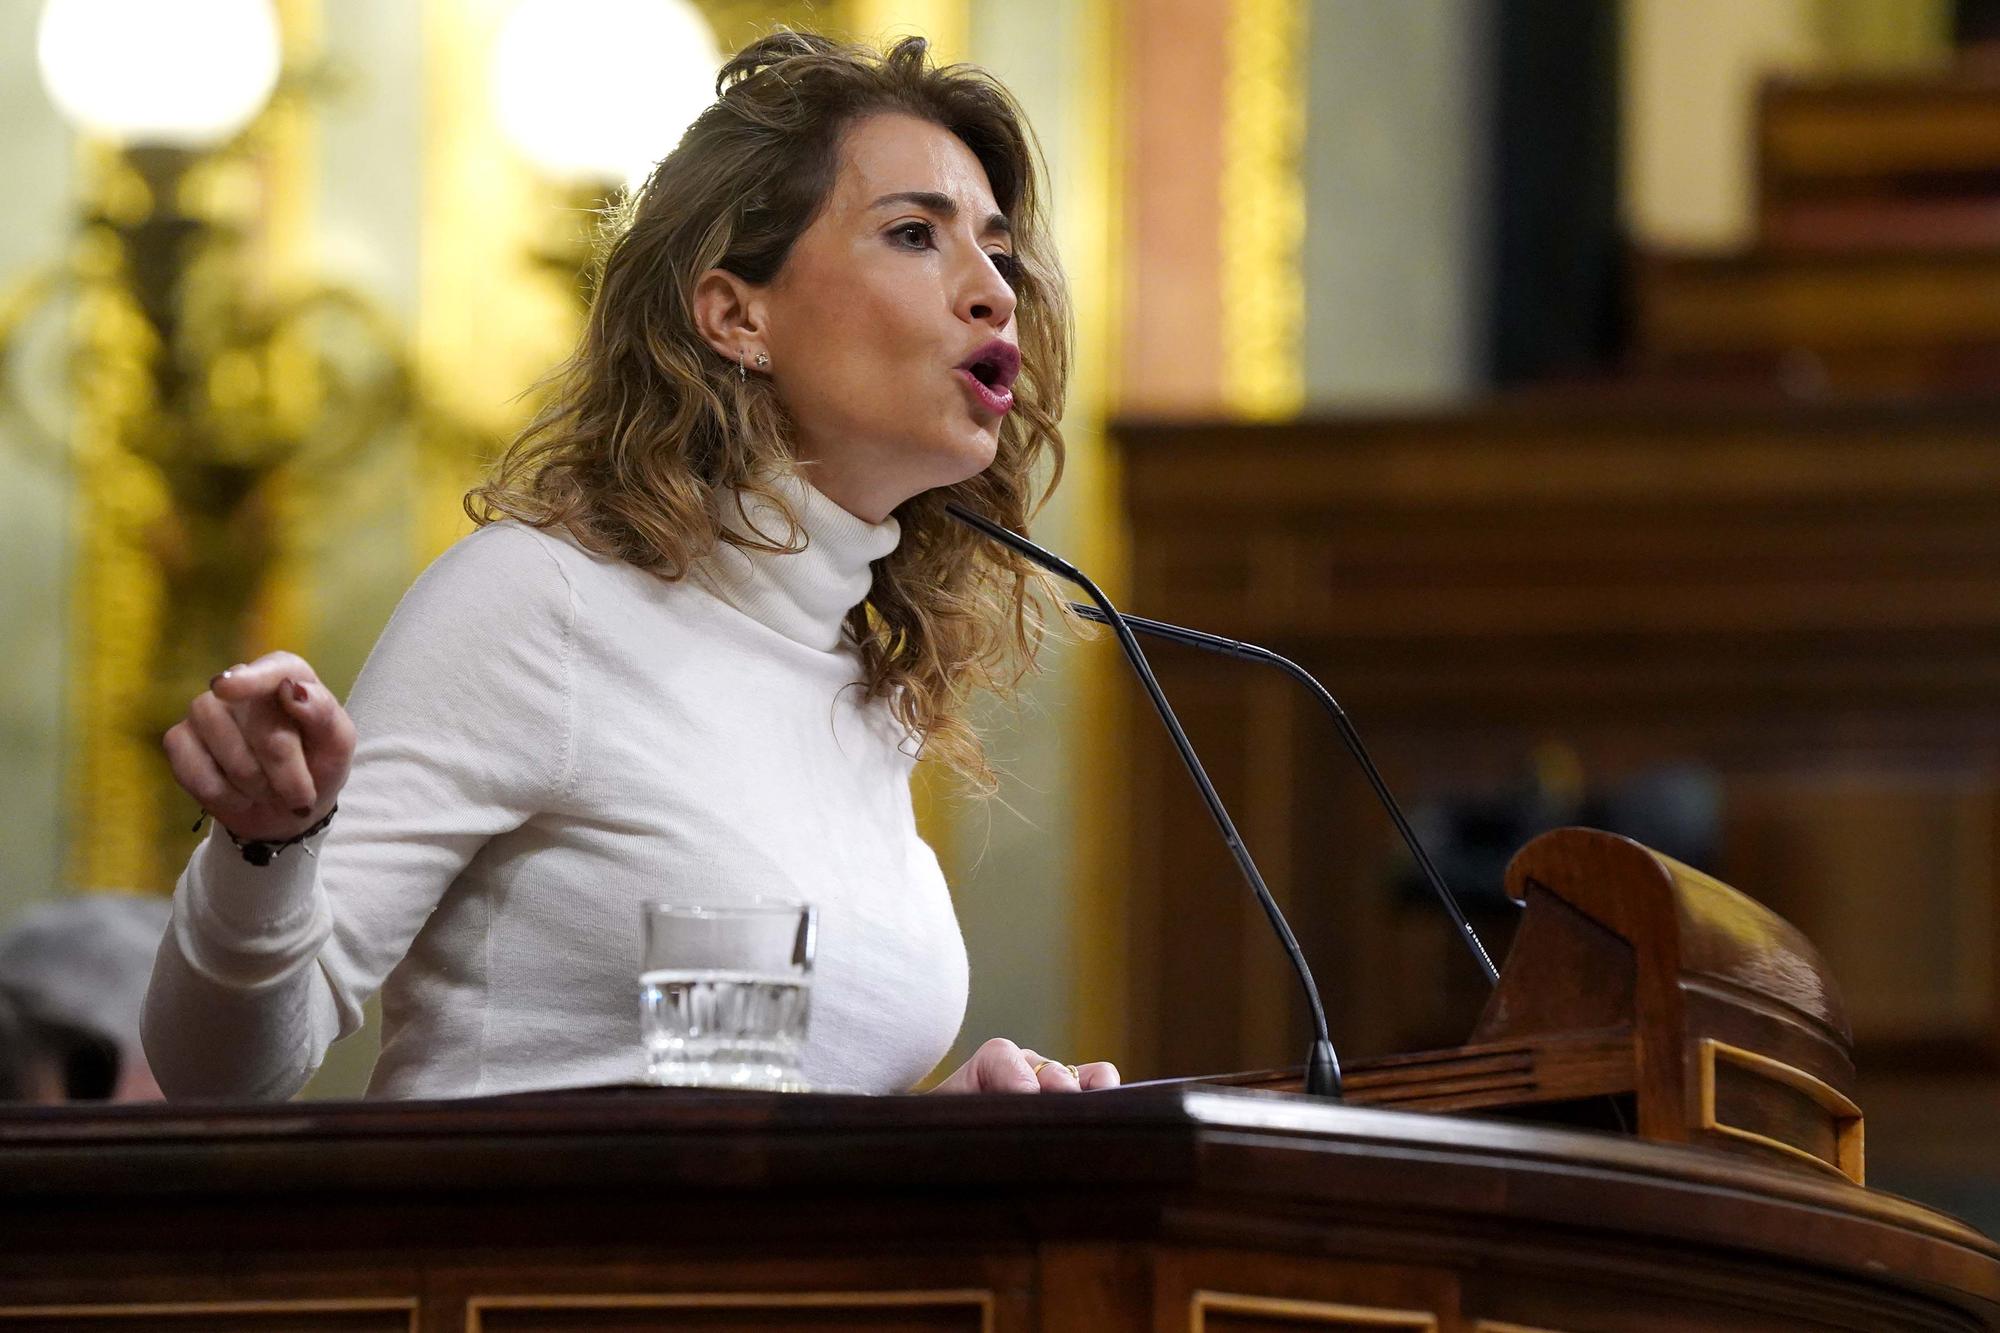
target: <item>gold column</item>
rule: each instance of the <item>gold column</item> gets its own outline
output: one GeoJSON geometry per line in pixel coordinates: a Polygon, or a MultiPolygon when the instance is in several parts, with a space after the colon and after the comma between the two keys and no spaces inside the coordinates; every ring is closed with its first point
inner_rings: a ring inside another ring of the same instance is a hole
{"type": "Polygon", "coordinates": [[[1228,410],[1252,420],[1282,419],[1296,414],[1304,402],[1302,351],[1304,300],[1301,252],[1305,223],[1305,193],[1300,164],[1305,132],[1305,8],[1303,0],[1231,0],[1222,144],[1220,267],[1222,294],[1223,399],[1228,410]]]}
{"type": "MultiPolygon", "coordinates": [[[[154,753],[133,724],[148,700],[148,670],[160,620],[161,580],[158,566],[136,538],[165,520],[170,501],[156,468],[124,449],[131,426],[148,410],[151,387],[146,369],[153,335],[143,316],[122,293],[122,257],[112,236],[96,231],[84,237],[75,261],[81,283],[72,331],[80,362],[92,371],[78,387],[71,441],[76,470],[76,569],[72,589],[72,671],[68,693],[74,745],[66,777],[71,811],[66,877],[71,887],[160,887],[165,871],[156,836],[162,800],[154,753]]],[[[81,177],[92,190],[108,192],[118,187],[118,155],[101,144],[84,145],[81,177]]]]}
{"type": "MultiPolygon", "coordinates": [[[[1075,557],[1116,601],[1123,597],[1130,554],[1122,518],[1120,468],[1106,429],[1118,398],[1117,313],[1124,308],[1123,267],[1126,147],[1118,109],[1124,105],[1124,69],[1120,54],[1120,7],[1115,0],[1081,0],[1073,6],[1068,45],[1078,53],[1075,111],[1065,127],[1069,169],[1059,210],[1075,315],[1077,351],[1068,416],[1070,463],[1064,483],[1071,507],[1075,557]]],[[[1072,911],[1074,1048],[1092,1059],[1129,1060],[1126,789],[1125,714],[1133,695],[1121,654],[1102,641],[1077,657],[1079,716],[1089,720],[1080,730],[1074,760],[1071,863],[1077,879],[1072,911]]]]}

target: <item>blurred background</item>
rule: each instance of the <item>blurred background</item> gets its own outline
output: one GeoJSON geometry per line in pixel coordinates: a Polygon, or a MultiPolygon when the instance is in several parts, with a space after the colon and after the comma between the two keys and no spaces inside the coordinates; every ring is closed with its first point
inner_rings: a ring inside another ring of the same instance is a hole
{"type": "MultiPolygon", "coordinates": [[[[1481,927],[1505,945],[1504,863],[1536,831],[1578,821],[1629,833],[1768,902],[1818,943],[1849,1000],[1868,1122],[1870,1182],[2000,1226],[2000,0],[175,0],[0,0],[0,931],[0,961],[130,937],[129,972],[196,837],[155,742],[215,669],[280,646],[300,651],[342,693],[414,573],[467,529],[457,499],[533,406],[535,381],[576,337],[593,210],[669,148],[708,94],[719,55],[779,22],[872,39],[914,31],[1000,75],[1038,128],[1079,325],[1068,475],[1036,529],[1134,611],[1267,643],[1313,668],[1338,692],[1481,927]]],[[[995,1034],[1142,1077],[1292,1064],[1306,1030],[1284,963],[1106,640],[1058,646],[1024,709],[989,718],[1003,799],[979,805],[925,775],[919,805],[953,882],[974,968],[964,1048],[995,1034]]],[[[1315,707],[1285,682],[1163,647],[1155,662],[1314,963],[1346,1058],[1461,1043],[1484,992],[1315,707]]],[[[44,1086],[133,1091],[116,1063],[134,998],[51,1018],[18,967],[0,1019],[54,1033],[44,1086]]],[[[367,1035],[338,1047],[310,1094],[355,1095],[373,1056],[367,1035]]]]}

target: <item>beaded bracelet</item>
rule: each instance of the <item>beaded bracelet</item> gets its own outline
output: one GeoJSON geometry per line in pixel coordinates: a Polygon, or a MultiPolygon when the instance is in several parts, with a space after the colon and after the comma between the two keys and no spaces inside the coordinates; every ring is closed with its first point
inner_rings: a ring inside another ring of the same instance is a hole
{"type": "MultiPolygon", "coordinates": [[[[286,847],[302,844],[328,827],[339,808],[337,802],[322,819],[309,828],[289,838],[281,840],[245,840],[238,837],[224,825],[219,825],[248,863],[254,866],[267,866],[286,847]]],[[[204,809],[190,829],[197,833],[210,816],[204,809]]],[[[313,855],[312,848],[304,848],[308,855],[313,855]]]]}

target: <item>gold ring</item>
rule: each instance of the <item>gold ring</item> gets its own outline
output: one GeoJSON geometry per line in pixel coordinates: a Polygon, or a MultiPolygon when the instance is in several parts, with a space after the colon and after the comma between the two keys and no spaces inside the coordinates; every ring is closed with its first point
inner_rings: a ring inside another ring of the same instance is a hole
{"type": "Polygon", "coordinates": [[[1038,1078],[1042,1069],[1052,1064],[1057,1064],[1068,1071],[1073,1079],[1080,1079],[1077,1066],[1049,1059],[1042,1059],[1033,1066],[1031,1072],[1038,1078]]]}

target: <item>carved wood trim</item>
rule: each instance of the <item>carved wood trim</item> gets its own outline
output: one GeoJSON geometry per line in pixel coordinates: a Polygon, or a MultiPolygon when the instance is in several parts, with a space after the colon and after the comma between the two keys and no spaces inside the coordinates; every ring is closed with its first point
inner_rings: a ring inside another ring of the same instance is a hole
{"type": "Polygon", "coordinates": [[[413,1298],[295,1299],[156,1302],[118,1302],[0,1306],[0,1321],[37,1318],[150,1319],[175,1316],[214,1315],[259,1315],[354,1314],[374,1311],[407,1313],[410,1333],[418,1333],[419,1302],[413,1298]]]}
{"type": "Polygon", "coordinates": [[[1189,1333],[1205,1333],[1208,1312],[1250,1314],[1268,1318],[1283,1318],[1339,1326],[1414,1330],[1418,1333],[1437,1333],[1439,1322],[1434,1312],[1223,1292],[1203,1289],[1190,1294],[1189,1333]]]}
{"type": "Polygon", "coordinates": [[[1837,1089],[1809,1073],[1778,1060],[1707,1037],[1699,1047],[1699,1128],[1780,1152],[1796,1160],[1845,1177],[1857,1185],[1865,1185],[1864,1124],[1862,1109],[1837,1089]],[[1831,1163],[1795,1145],[1746,1128],[1721,1122],[1717,1110],[1718,1062],[1730,1063],[1756,1076],[1798,1090],[1827,1111],[1834,1124],[1837,1161],[1831,1163]]]}
{"type": "Polygon", "coordinates": [[[929,1290],[840,1290],[795,1292],[546,1293],[469,1296],[465,1306],[465,1333],[484,1333],[484,1316],[487,1311],[518,1310],[638,1309],[796,1309],[816,1306],[849,1308],[931,1306],[966,1306],[979,1311],[982,1333],[995,1333],[994,1292],[983,1288],[929,1290]]]}

